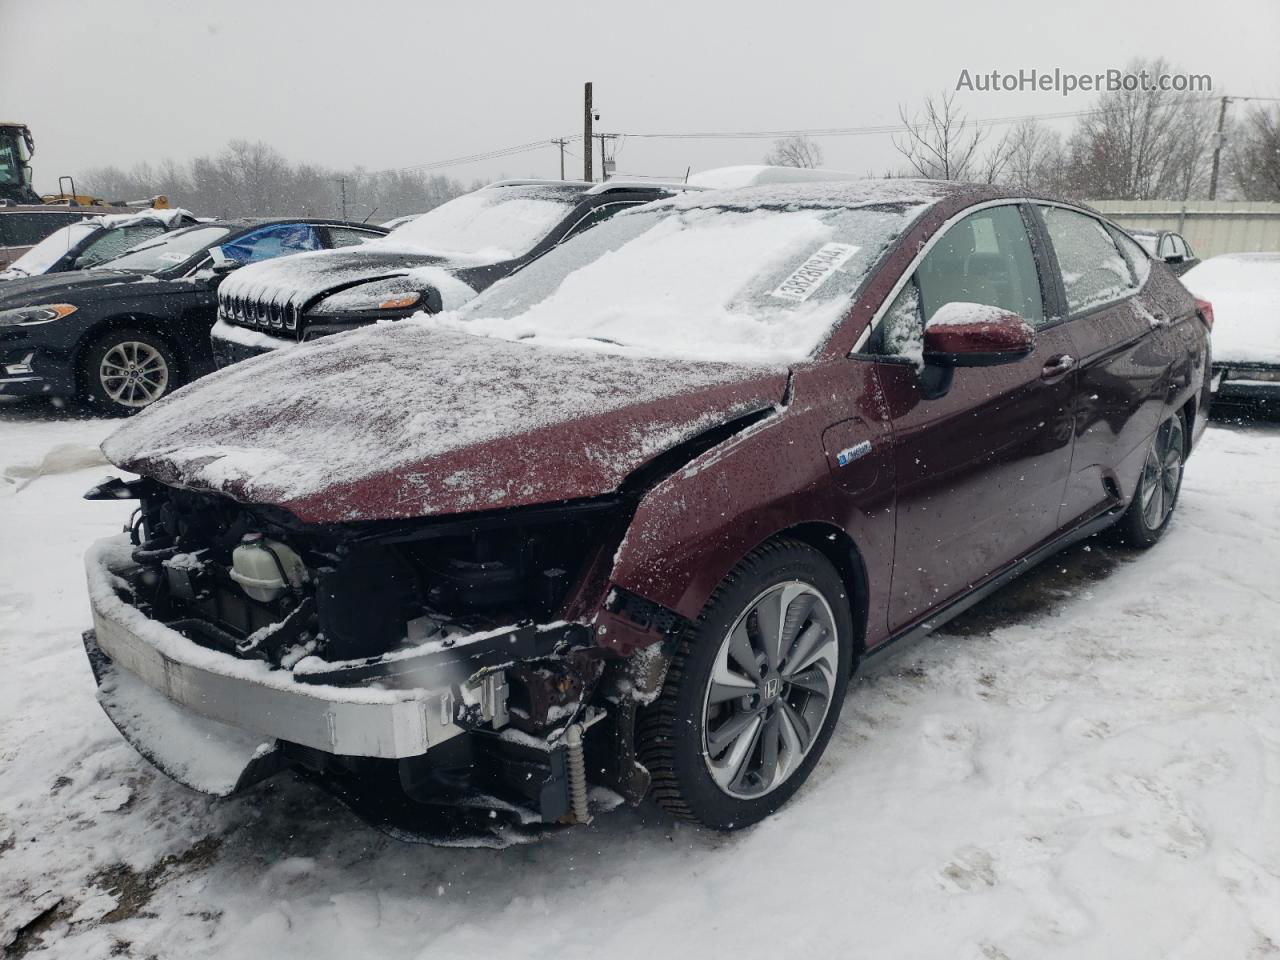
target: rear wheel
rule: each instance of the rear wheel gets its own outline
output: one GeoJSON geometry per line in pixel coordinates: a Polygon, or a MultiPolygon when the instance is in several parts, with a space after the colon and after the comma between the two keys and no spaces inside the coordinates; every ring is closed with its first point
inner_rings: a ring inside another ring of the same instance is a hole
{"type": "Polygon", "coordinates": [[[653,776],[653,795],[660,805],[678,816],[719,829],[736,829],[755,823],[781,806],[804,782],[824,750],[839,715],[852,665],[852,622],[848,600],[838,573],[821,553],[797,541],[779,540],[757,549],[738,565],[712,596],[695,625],[680,640],[661,695],[643,718],[639,736],[641,757],[653,776]]]}
{"type": "Polygon", "coordinates": [[[119,416],[131,415],[148,406],[180,385],[176,361],[172,350],[164,340],[148,331],[126,328],[108,331],[85,352],[81,373],[87,398],[91,404],[105,412],[119,416]]]}
{"type": "Polygon", "coordinates": [[[1186,431],[1182,414],[1174,413],[1160,425],[1152,441],[1134,497],[1117,526],[1117,532],[1125,543],[1145,549],[1159,541],[1170,523],[1180,490],[1186,451],[1186,431]]]}

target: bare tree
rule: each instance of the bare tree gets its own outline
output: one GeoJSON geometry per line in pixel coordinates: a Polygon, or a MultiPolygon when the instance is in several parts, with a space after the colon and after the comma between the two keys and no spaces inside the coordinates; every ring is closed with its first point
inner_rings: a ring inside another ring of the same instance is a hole
{"type": "Polygon", "coordinates": [[[311,164],[291,164],[267,144],[233,140],[219,155],[198,157],[185,164],[166,159],[157,165],[139,164],[127,172],[113,167],[90,170],[83,176],[84,189],[103,198],[132,200],[162,194],[168,197],[172,205],[185,207],[199,214],[225,217],[248,216],[337,216],[340,209],[338,178],[347,178],[348,216],[358,220],[373,215],[381,221],[405,214],[423,212],[470,189],[456,180],[412,171],[338,171],[311,164]]]}
{"type": "Polygon", "coordinates": [[[770,165],[806,168],[817,168],[823,163],[823,151],[817,143],[805,136],[794,136],[774,141],[772,148],[765,158],[765,163],[770,165]]]}
{"type": "Polygon", "coordinates": [[[1243,120],[1235,124],[1234,141],[1228,160],[1232,180],[1242,196],[1247,200],[1280,201],[1280,106],[1269,109],[1258,105],[1243,120]]]}
{"type": "Polygon", "coordinates": [[[1058,192],[1062,184],[1062,140],[1060,135],[1036,120],[1028,119],[1020,122],[1011,129],[1008,135],[1007,164],[1000,182],[1029,192],[1058,192]]]}
{"type": "MultiPolygon", "coordinates": [[[[1094,111],[1082,118],[1068,141],[1068,190],[1076,195],[1098,199],[1181,199],[1189,196],[1203,179],[1207,148],[1212,132],[1203,98],[1152,88],[1103,92],[1094,111]]],[[[1167,60],[1134,60],[1126,67],[1129,73],[1147,72],[1151,76],[1173,72],[1167,60]]]]}
{"type": "Polygon", "coordinates": [[[904,157],[918,176],[930,179],[953,180],[968,180],[982,165],[979,150],[987,134],[972,125],[955,104],[956,94],[943,91],[938,98],[926,97],[922,112],[909,117],[905,105],[899,105],[899,114],[906,129],[901,137],[893,137],[894,146],[904,157]]]}

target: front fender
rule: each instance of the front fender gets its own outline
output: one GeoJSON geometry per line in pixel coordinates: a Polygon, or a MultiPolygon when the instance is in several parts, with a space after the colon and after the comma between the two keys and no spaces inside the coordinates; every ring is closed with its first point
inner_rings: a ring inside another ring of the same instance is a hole
{"type": "Polygon", "coordinates": [[[850,377],[852,360],[797,374],[793,403],[690,461],[650,489],[640,502],[614,560],[611,583],[694,620],[718,585],[747,552],[780,533],[806,524],[825,524],[848,532],[865,559],[872,601],[887,585],[893,545],[893,503],[888,424],[879,410],[878,386],[868,363],[850,377]],[[832,424],[839,426],[858,422],[857,443],[865,440],[870,453],[855,464],[838,466],[835,459],[850,446],[847,433],[838,450],[824,448],[824,434],[832,424]],[[861,474],[868,482],[853,482],[861,474]]]}

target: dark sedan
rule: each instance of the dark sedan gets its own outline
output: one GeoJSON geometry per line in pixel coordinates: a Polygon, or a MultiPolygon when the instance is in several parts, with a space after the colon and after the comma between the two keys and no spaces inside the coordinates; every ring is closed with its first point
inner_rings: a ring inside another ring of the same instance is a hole
{"type": "Polygon", "coordinates": [[[354,244],[385,235],[383,228],[323,219],[243,219],[204,223],[166,234],[85,271],[13,280],[0,286],[0,394],[28,396],[77,397],[112,415],[130,415],[213,368],[208,336],[216,314],[216,290],[228,271],[241,265],[296,253],[354,244]]]}

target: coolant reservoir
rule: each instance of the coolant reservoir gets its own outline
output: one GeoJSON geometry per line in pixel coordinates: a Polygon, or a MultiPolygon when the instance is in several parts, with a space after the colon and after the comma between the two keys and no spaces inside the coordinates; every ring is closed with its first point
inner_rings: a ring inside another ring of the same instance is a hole
{"type": "Polygon", "coordinates": [[[305,576],[305,566],[297,553],[282,543],[264,538],[261,534],[245,534],[241,544],[233,550],[230,575],[242,588],[248,596],[261,602],[269,602],[278,598],[291,586],[300,586],[305,576]]]}

